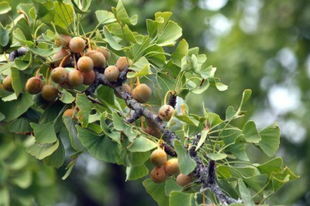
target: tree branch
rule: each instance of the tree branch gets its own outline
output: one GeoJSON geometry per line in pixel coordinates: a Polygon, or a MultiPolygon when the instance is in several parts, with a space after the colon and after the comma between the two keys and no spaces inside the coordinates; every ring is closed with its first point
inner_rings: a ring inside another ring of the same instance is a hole
{"type": "MultiPolygon", "coordinates": [[[[123,84],[126,80],[126,76],[128,71],[127,69],[121,73],[119,79],[115,82],[109,82],[103,74],[96,72],[96,81],[84,92],[87,94],[93,93],[100,84],[108,86],[114,89],[114,90],[126,103],[128,107],[135,111],[134,112],[133,116],[126,120],[130,123],[132,123],[142,116],[148,119],[158,127],[167,143],[163,143],[161,145],[170,156],[176,157],[177,155],[173,147],[174,140],[179,138],[175,133],[170,130],[166,128],[166,124],[159,117],[148,110],[145,106],[133,99],[131,95],[127,92],[123,86],[123,84]]],[[[229,197],[221,190],[216,181],[216,166],[214,161],[211,159],[208,166],[205,165],[198,155],[196,149],[198,143],[201,137],[201,134],[198,134],[194,139],[191,147],[189,151],[190,155],[196,163],[197,165],[193,172],[194,176],[198,183],[202,183],[202,190],[209,188],[213,192],[217,199],[221,204],[228,204],[238,202],[238,201],[234,199],[229,197]]],[[[173,94],[169,102],[174,105],[176,96],[173,94]]]]}

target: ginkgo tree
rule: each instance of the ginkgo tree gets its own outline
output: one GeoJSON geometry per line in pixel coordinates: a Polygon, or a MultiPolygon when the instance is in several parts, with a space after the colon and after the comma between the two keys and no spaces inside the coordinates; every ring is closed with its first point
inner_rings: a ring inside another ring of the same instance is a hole
{"type": "MultiPolygon", "coordinates": [[[[235,108],[229,105],[223,118],[210,111],[202,104],[200,114],[190,113],[190,105],[185,104],[188,93],[200,95],[210,87],[214,87],[220,92],[229,88],[215,76],[216,68],[208,64],[206,54],[199,54],[199,48],[190,48],[185,39],[181,39],[183,29],[175,22],[170,19],[172,12],[156,12],[154,19],[146,19],[146,32],[140,33],[135,31],[138,15],[129,16],[121,0],[111,11],[100,10],[89,11],[91,0],[54,1],[50,0],[42,1],[33,0],[31,4],[21,4],[17,6],[19,16],[7,25],[0,24],[1,75],[0,96],[1,143],[0,158],[1,162],[0,203],[8,204],[17,200],[22,193],[10,193],[12,186],[18,191],[36,185],[40,187],[50,186],[53,181],[32,178],[33,173],[42,173],[51,174],[51,170],[29,169],[29,165],[37,163],[27,158],[26,152],[51,167],[59,168],[65,163],[66,151],[63,142],[70,142],[72,152],[63,181],[69,176],[80,156],[87,152],[98,160],[126,167],[126,181],[141,179],[144,188],[160,206],[195,205],[204,203],[242,205],[266,204],[269,197],[276,192],[286,183],[298,177],[289,168],[283,165],[283,159],[274,156],[280,145],[280,131],[277,122],[259,131],[254,121],[247,121],[241,129],[233,125],[234,120],[245,117],[244,105],[251,97],[251,89],[246,89],[240,96],[240,105],[235,108]],[[260,164],[252,161],[246,149],[250,145],[256,147],[270,157],[269,161],[260,164]],[[90,31],[85,31],[81,21],[90,12],[95,12],[98,24],[90,31]],[[149,160],[153,163],[153,168],[146,164],[149,160]],[[13,171],[14,177],[8,174],[13,171]]],[[[6,14],[11,7],[4,1],[0,6],[0,14],[6,14]]],[[[41,204],[40,195],[35,195],[37,204],[41,204]]]]}

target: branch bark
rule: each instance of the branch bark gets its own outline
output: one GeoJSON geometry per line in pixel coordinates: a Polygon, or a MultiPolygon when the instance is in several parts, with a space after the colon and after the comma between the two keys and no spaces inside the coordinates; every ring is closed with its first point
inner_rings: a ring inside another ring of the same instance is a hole
{"type": "MultiPolygon", "coordinates": [[[[132,98],[132,96],[124,89],[122,85],[126,80],[126,76],[128,71],[127,69],[121,73],[117,82],[112,83],[107,80],[103,74],[96,72],[96,80],[94,84],[89,87],[90,88],[86,90],[89,94],[89,90],[94,91],[100,84],[108,86],[114,89],[114,90],[126,103],[128,107],[134,110],[134,115],[130,118],[126,120],[131,123],[138,119],[140,116],[144,116],[153,122],[159,129],[163,134],[163,138],[167,141],[161,145],[170,156],[176,157],[177,155],[173,147],[174,140],[179,138],[174,132],[166,128],[166,124],[156,115],[151,112],[144,106],[132,98]]],[[[216,178],[216,166],[214,161],[210,160],[209,164],[210,165],[206,166],[198,155],[196,149],[198,143],[202,135],[198,134],[193,141],[192,145],[189,151],[191,157],[193,158],[197,165],[193,172],[195,178],[197,182],[202,184],[202,190],[209,188],[214,194],[219,202],[224,205],[234,203],[239,201],[234,199],[227,196],[220,188],[217,183],[216,178]]],[[[172,105],[175,104],[175,95],[171,100],[172,105]]]]}

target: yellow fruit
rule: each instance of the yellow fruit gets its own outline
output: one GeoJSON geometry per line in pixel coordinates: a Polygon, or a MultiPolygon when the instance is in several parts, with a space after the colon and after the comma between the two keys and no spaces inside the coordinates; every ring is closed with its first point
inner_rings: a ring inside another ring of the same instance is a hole
{"type": "Polygon", "coordinates": [[[114,66],[110,66],[106,68],[104,74],[106,78],[109,82],[113,82],[117,80],[119,76],[120,73],[118,68],[114,66]]]}
{"type": "Polygon", "coordinates": [[[2,84],[4,89],[10,92],[13,92],[14,91],[12,85],[12,77],[10,76],[6,76],[3,80],[2,84]]]}
{"type": "Polygon", "coordinates": [[[58,96],[58,89],[51,85],[46,85],[44,86],[43,87],[41,93],[41,94],[43,98],[44,99],[48,101],[54,101],[58,96]]]}
{"type": "Polygon", "coordinates": [[[162,167],[156,167],[152,170],[150,174],[150,178],[151,178],[153,182],[157,183],[161,183],[165,181],[166,180],[168,175],[164,168],[164,166],[160,166],[162,167]]]}
{"type": "Polygon", "coordinates": [[[181,174],[178,175],[176,181],[179,186],[184,186],[192,182],[193,180],[191,176],[188,176],[181,173],[181,174]]]}
{"type": "Polygon", "coordinates": [[[74,69],[70,71],[68,77],[68,81],[71,86],[76,87],[77,87],[83,84],[84,78],[82,74],[79,70],[74,69]]]}
{"type": "Polygon", "coordinates": [[[55,41],[56,46],[61,46],[61,45],[68,48],[69,47],[69,43],[71,40],[71,36],[62,34],[60,34],[59,37],[60,38],[55,41]]]}
{"type": "Polygon", "coordinates": [[[167,155],[165,151],[159,148],[155,150],[154,150],[151,155],[150,159],[153,165],[154,164],[156,166],[160,166],[164,165],[164,164],[167,160],[167,155]]]}
{"type": "Polygon", "coordinates": [[[94,81],[96,77],[96,75],[94,71],[93,70],[87,73],[82,73],[82,74],[84,78],[83,84],[87,85],[91,85],[94,81]]]}
{"type": "Polygon", "coordinates": [[[101,53],[97,51],[93,50],[89,50],[85,55],[91,58],[93,62],[95,68],[103,68],[105,64],[106,60],[105,56],[101,53]]]}
{"type": "Polygon", "coordinates": [[[126,57],[119,57],[119,58],[116,63],[116,67],[121,71],[122,71],[129,67],[131,63],[131,60],[128,60],[128,62],[126,57]]]}
{"type": "MultiPolygon", "coordinates": [[[[53,55],[52,59],[55,64],[56,65],[58,66],[64,57],[65,57],[70,54],[66,49],[62,48],[61,50],[53,55]]],[[[66,65],[70,64],[70,58],[68,57],[64,62],[62,66],[66,66],[66,65]]]]}
{"type": "Polygon", "coordinates": [[[145,84],[139,84],[132,92],[132,97],[137,101],[141,103],[145,103],[149,101],[151,97],[152,93],[151,89],[145,84]]]}
{"type": "Polygon", "coordinates": [[[74,53],[78,53],[83,52],[83,49],[84,51],[86,45],[84,39],[80,37],[75,37],[71,39],[69,43],[69,47],[72,52],[74,53]]]}
{"type": "Polygon", "coordinates": [[[56,83],[62,84],[63,83],[67,80],[68,76],[68,73],[66,69],[62,67],[58,67],[54,69],[53,69],[51,73],[51,79],[56,83]]]}
{"type": "Polygon", "coordinates": [[[161,106],[159,110],[158,115],[160,118],[161,119],[164,121],[169,121],[171,118],[174,112],[174,108],[172,106],[168,105],[164,105],[162,106],[161,106]]]}
{"type": "Polygon", "coordinates": [[[87,56],[83,56],[82,58],[81,56],[77,62],[77,67],[80,71],[85,73],[89,72],[93,70],[94,64],[91,58],[87,56]]]}
{"type": "Polygon", "coordinates": [[[98,47],[96,50],[104,55],[104,56],[107,61],[110,57],[110,51],[105,47],[98,47]]]}
{"type": "Polygon", "coordinates": [[[63,116],[69,117],[74,119],[73,120],[77,121],[77,119],[74,115],[74,109],[70,108],[72,109],[67,109],[63,114],[63,116]]]}
{"type": "Polygon", "coordinates": [[[44,85],[43,81],[38,77],[31,77],[26,83],[26,91],[31,94],[36,94],[40,93],[44,85]]]}
{"type": "Polygon", "coordinates": [[[166,171],[169,174],[167,175],[171,175],[178,174],[180,171],[178,161],[178,159],[176,158],[172,158],[165,162],[164,166],[166,171]]]}

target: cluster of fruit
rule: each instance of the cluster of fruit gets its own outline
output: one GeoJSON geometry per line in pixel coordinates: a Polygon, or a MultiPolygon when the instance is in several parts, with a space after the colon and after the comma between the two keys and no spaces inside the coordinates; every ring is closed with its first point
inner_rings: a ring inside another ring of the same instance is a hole
{"type": "Polygon", "coordinates": [[[170,176],[179,174],[178,175],[176,179],[177,184],[180,186],[184,186],[192,182],[194,180],[193,179],[191,175],[185,175],[181,173],[179,168],[178,159],[176,158],[172,158],[168,160],[167,159],[167,155],[166,153],[163,149],[159,148],[152,152],[150,159],[153,165],[155,166],[151,172],[150,175],[151,180],[156,183],[161,183],[165,181],[170,174],[170,176]]]}

